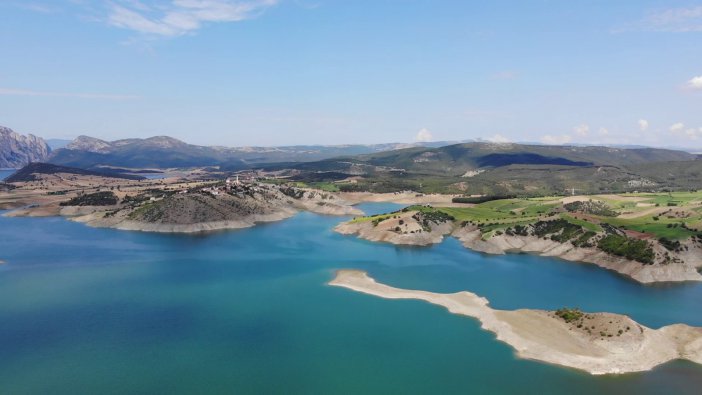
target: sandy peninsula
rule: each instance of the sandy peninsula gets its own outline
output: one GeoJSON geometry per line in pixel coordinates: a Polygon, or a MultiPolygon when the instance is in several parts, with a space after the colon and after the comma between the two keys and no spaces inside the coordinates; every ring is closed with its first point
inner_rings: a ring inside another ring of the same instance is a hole
{"type": "Polygon", "coordinates": [[[679,324],[652,329],[642,325],[623,315],[607,313],[582,313],[578,319],[568,321],[551,311],[524,309],[511,311],[492,309],[487,299],[466,291],[450,294],[445,294],[416,290],[401,289],[378,283],[364,272],[353,270],[340,270],[329,284],[388,299],[417,299],[445,307],[449,312],[474,318],[480,321],[482,328],[495,334],[497,339],[513,347],[519,357],[578,369],[595,375],[608,374],[619,374],[646,371],[672,360],[682,358],[702,365],[702,328],[679,324]]]}

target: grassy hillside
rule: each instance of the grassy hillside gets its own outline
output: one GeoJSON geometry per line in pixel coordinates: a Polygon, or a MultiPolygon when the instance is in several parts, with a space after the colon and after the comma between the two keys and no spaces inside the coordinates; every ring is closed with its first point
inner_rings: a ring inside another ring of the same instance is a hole
{"type": "Polygon", "coordinates": [[[648,193],[613,195],[592,195],[589,199],[600,204],[608,209],[601,212],[607,215],[592,214],[584,205],[576,206],[573,212],[568,210],[569,204],[564,203],[564,198],[558,197],[501,199],[466,207],[439,207],[411,206],[411,210],[440,211],[453,217],[459,221],[474,223],[482,227],[487,231],[493,231],[510,227],[516,224],[525,224],[555,216],[568,222],[595,232],[600,232],[609,226],[624,230],[638,232],[654,238],[666,238],[672,240],[685,239],[702,233],[702,192],[676,193],[648,193]]]}
{"type": "Polygon", "coordinates": [[[402,190],[449,193],[538,196],[570,193],[574,189],[579,193],[597,193],[660,189],[664,188],[683,189],[702,187],[702,161],[696,161],[697,156],[686,152],[651,148],[626,149],[603,147],[579,147],[478,143],[469,143],[436,148],[414,148],[292,165],[270,166],[268,170],[281,170],[287,167],[296,169],[295,179],[302,181],[335,181],[341,190],[356,191],[392,192],[402,190]],[[355,178],[343,183],[343,175],[355,178]]]}
{"type": "Polygon", "coordinates": [[[497,236],[527,236],[571,244],[576,247],[595,248],[614,256],[622,257],[647,265],[656,263],[667,264],[680,261],[680,254],[685,254],[690,248],[702,242],[702,192],[687,193],[599,195],[564,198],[558,197],[498,199],[478,204],[454,207],[434,207],[426,205],[414,205],[392,213],[356,218],[352,222],[357,223],[370,222],[375,227],[386,221],[406,213],[415,218],[414,213],[420,213],[422,218],[452,221],[457,229],[470,227],[470,231],[478,230],[484,240],[497,236]]]}

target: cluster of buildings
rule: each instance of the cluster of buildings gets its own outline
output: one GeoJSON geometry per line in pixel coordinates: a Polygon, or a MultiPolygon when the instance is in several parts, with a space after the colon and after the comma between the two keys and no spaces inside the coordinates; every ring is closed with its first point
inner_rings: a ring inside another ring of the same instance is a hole
{"type": "Polygon", "coordinates": [[[206,188],[201,189],[202,192],[211,194],[213,196],[217,196],[223,193],[231,192],[244,185],[252,183],[256,180],[254,176],[248,174],[242,175],[237,174],[233,177],[235,178],[229,177],[225,180],[224,186],[214,186],[206,188]]]}

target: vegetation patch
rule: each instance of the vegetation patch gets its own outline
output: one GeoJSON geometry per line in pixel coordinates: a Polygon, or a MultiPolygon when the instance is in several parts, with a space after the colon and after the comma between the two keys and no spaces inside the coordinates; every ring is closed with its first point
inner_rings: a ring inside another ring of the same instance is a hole
{"type": "Polygon", "coordinates": [[[565,209],[570,212],[579,212],[587,214],[602,216],[613,217],[618,215],[618,213],[610,208],[604,201],[592,200],[586,201],[577,201],[569,203],[564,204],[565,209]]]}
{"type": "Polygon", "coordinates": [[[578,321],[583,318],[584,314],[580,309],[576,308],[562,308],[555,311],[555,315],[563,320],[567,323],[572,323],[570,322],[578,321]]]}
{"type": "Polygon", "coordinates": [[[70,201],[60,203],[61,206],[107,206],[116,205],[118,202],[118,198],[113,192],[109,191],[105,191],[103,192],[98,192],[90,194],[85,194],[77,196],[69,200],[70,201]]]}
{"type": "Polygon", "coordinates": [[[658,239],[659,243],[664,247],[670,251],[679,251],[681,247],[681,243],[679,241],[675,240],[670,240],[664,237],[658,239]]]}
{"type": "Polygon", "coordinates": [[[647,241],[643,240],[634,239],[624,236],[616,234],[609,234],[598,241],[598,248],[607,253],[633,260],[646,264],[652,264],[655,256],[653,250],[647,241]]]}
{"type": "Polygon", "coordinates": [[[454,197],[452,200],[453,203],[467,203],[478,204],[498,200],[511,199],[516,198],[516,196],[498,195],[490,195],[492,196],[485,195],[487,196],[467,197],[454,197]]]}
{"type": "Polygon", "coordinates": [[[287,196],[288,196],[295,199],[301,199],[304,195],[304,190],[299,189],[291,187],[287,187],[285,188],[281,188],[280,191],[287,196]]]}

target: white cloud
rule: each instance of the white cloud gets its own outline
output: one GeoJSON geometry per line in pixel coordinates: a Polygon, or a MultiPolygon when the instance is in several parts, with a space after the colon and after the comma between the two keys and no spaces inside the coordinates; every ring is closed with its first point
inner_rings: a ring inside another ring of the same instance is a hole
{"type": "Polygon", "coordinates": [[[647,130],[649,126],[649,122],[648,121],[644,119],[640,119],[638,122],[639,127],[641,131],[645,131],[647,130]]]}
{"type": "Polygon", "coordinates": [[[509,138],[505,137],[500,134],[496,134],[491,137],[490,137],[485,140],[495,143],[510,143],[511,141],[509,138]]]}
{"type": "Polygon", "coordinates": [[[693,140],[697,140],[702,134],[702,128],[696,129],[692,128],[688,128],[690,129],[685,130],[684,134],[688,139],[693,140]]]}
{"type": "Polygon", "coordinates": [[[10,5],[26,10],[35,12],[49,14],[47,13],[52,13],[56,11],[54,8],[46,4],[35,2],[28,2],[26,1],[22,2],[19,1],[10,3],[10,5]]]}
{"type": "Polygon", "coordinates": [[[598,132],[600,136],[605,136],[609,135],[609,130],[607,128],[601,127],[600,128],[598,132]]]}
{"type": "Polygon", "coordinates": [[[683,123],[679,122],[670,126],[669,130],[673,133],[677,133],[683,131],[685,127],[685,126],[683,123]]]}
{"type": "Polygon", "coordinates": [[[562,135],[545,135],[541,137],[541,142],[545,144],[552,145],[563,145],[568,143],[572,141],[572,137],[570,135],[564,134],[562,135]]]}
{"type": "Polygon", "coordinates": [[[0,95],[9,96],[23,96],[46,97],[65,97],[72,98],[93,99],[116,100],[128,100],[139,99],[139,96],[135,95],[112,94],[96,93],[79,93],[57,92],[38,91],[32,90],[8,88],[4,88],[0,87],[0,95]]]}
{"type": "Polygon", "coordinates": [[[573,132],[578,136],[584,137],[588,135],[590,130],[589,125],[585,124],[581,124],[581,125],[576,126],[573,128],[573,132]]]}
{"type": "Polygon", "coordinates": [[[702,76],[697,76],[690,79],[687,83],[687,87],[691,89],[698,90],[702,90],[702,76]]]}
{"type": "Polygon", "coordinates": [[[698,32],[702,31],[702,5],[688,8],[673,8],[650,14],[638,23],[637,30],[644,30],[664,32],[675,32],[679,33],[688,32],[698,32]]]}
{"type": "Polygon", "coordinates": [[[427,128],[423,128],[418,131],[418,132],[415,138],[416,142],[428,142],[433,140],[433,135],[427,128]]]}
{"type": "Polygon", "coordinates": [[[204,23],[227,22],[237,22],[255,17],[268,8],[277,4],[278,0],[173,0],[155,5],[148,5],[136,0],[121,0],[110,4],[110,10],[106,21],[110,25],[150,35],[170,37],[178,36],[193,32],[201,28],[204,23]]]}

